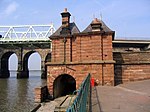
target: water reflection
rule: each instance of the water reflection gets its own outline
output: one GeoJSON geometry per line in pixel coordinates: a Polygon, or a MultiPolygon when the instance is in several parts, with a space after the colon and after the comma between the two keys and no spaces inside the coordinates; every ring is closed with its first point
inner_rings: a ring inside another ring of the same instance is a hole
{"type": "Polygon", "coordinates": [[[38,71],[34,71],[30,72],[30,78],[28,79],[16,79],[15,73],[11,73],[11,77],[7,79],[0,79],[0,112],[28,112],[33,108],[34,102],[34,88],[38,86],[45,85],[47,80],[41,79],[40,74],[42,74],[38,71]]]}

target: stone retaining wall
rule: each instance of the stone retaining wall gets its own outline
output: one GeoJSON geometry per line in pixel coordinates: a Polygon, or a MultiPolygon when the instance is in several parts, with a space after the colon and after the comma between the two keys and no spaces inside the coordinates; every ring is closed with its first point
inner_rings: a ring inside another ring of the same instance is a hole
{"type": "Polygon", "coordinates": [[[115,79],[115,83],[118,84],[131,81],[135,81],[139,80],[150,79],[150,52],[142,51],[144,52],[117,52],[113,53],[114,59],[116,62],[115,67],[114,65],[115,79]]]}
{"type": "Polygon", "coordinates": [[[47,86],[42,86],[44,87],[36,87],[35,90],[35,101],[36,103],[40,103],[44,101],[48,98],[48,91],[47,86]]]}

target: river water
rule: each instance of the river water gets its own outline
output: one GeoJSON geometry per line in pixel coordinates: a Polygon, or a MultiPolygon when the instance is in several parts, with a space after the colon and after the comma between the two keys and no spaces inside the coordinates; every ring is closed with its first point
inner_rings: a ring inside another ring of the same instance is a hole
{"type": "Polygon", "coordinates": [[[41,76],[41,72],[39,71],[33,71],[28,75],[31,76],[27,79],[16,79],[16,72],[12,72],[11,75],[11,77],[7,79],[0,79],[0,112],[30,112],[31,109],[33,109],[34,103],[34,88],[42,85],[46,85],[46,81],[45,79],[41,79],[40,74],[41,76]]]}

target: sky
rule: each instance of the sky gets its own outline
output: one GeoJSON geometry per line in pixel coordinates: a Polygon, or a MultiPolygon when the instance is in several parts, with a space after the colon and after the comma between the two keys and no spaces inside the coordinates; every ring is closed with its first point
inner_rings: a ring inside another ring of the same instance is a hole
{"type": "MultiPolygon", "coordinates": [[[[61,17],[60,13],[63,12],[64,8],[67,8],[68,10],[71,14],[71,22],[75,22],[79,29],[82,31],[89,25],[94,18],[98,18],[103,20],[108,27],[114,31],[115,31],[115,39],[131,39],[135,40],[139,39],[150,40],[150,0],[0,0],[0,25],[19,25],[48,24],[53,23],[56,29],[60,27],[61,25],[61,17]]],[[[30,66],[29,64],[29,69],[40,69],[40,61],[41,59],[38,53],[35,53],[30,56],[29,60],[30,66]],[[36,61],[35,59],[36,56],[36,61]]],[[[17,69],[17,61],[15,62],[10,60],[17,60],[17,58],[15,54],[13,54],[10,58],[9,65],[10,63],[10,69],[17,69]]]]}
{"type": "Polygon", "coordinates": [[[0,0],[0,25],[19,25],[40,24],[48,24],[53,23],[56,29],[61,25],[61,16],[60,14],[66,7],[71,14],[71,19],[72,23],[74,21],[81,31],[82,31],[90,24],[94,17],[95,18],[101,18],[105,22],[108,27],[114,31],[115,31],[115,38],[118,39],[146,39],[146,40],[150,39],[150,0],[0,0]]]}

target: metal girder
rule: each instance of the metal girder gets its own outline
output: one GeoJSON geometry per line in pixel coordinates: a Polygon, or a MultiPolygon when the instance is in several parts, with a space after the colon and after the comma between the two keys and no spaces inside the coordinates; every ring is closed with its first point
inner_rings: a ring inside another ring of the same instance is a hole
{"type": "Polygon", "coordinates": [[[14,41],[46,41],[50,39],[48,37],[54,33],[55,29],[53,24],[49,24],[51,25],[26,25],[10,26],[0,26],[0,42],[2,41],[6,41],[4,42],[9,41],[7,42],[14,41]]]}
{"type": "Polygon", "coordinates": [[[15,42],[4,42],[0,43],[0,48],[14,48],[12,49],[17,48],[23,47],[24,48],[30,48],[28,49],[33,48],[43,48],[41,49],[47,48],[51,48],[51,41],[33,41],[35,42],[31,41],[27,42],[28,41],[24,42],[20,42],[19,41],[15,42]]]}

